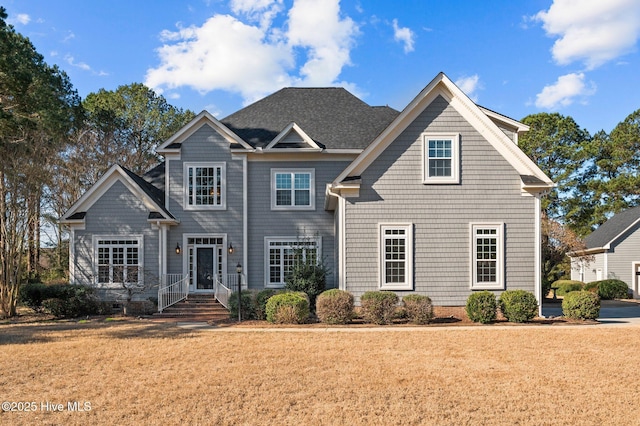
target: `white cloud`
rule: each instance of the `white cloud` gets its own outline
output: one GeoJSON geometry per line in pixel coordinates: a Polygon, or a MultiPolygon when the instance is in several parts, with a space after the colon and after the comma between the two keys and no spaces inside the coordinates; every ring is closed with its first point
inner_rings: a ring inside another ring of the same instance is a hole
{"type": "Polygon", "coordinates": [[[575,98],[589,96],[594,94],[596,90],[595,84],[592,81],[588,86],[585,82],[585,73],[571,73],[559,77],[555,83],[544,87],[541,93],[536,96],[535,105],[540,108],[551,109],[569,105],[573,103],[575,98]]]}
{"type": "Polygon", "coordinates": [[[23,25],[27,25],[31,20],[31,18],[28,14],[20,13],[22,14],[17,14],[15,18],[15,21],[23,25]]]}
{"type": "Polygon", "coordinates": [[[552,48],[553,59],[562,66],[576,61],[582,61],[588,69],[593,69],[607,62],[633,50],[640,35],[640,2],[633,0],[555,0],[548,10],[542,10],[532,18],[543,23],[543,27],[549,36],[558,37],[552,48]]]}
{"type": "Polygon", "coordinates": [[[392,20],[392,24],[394,31],[394,40],[403,43],[404,47],[404,52],[408,53],[414,50],[414,42],[415,34],[410,28],[406,27],[399,27],[397,19],[392,20]]]}
{"type": "Polygon", "coordinates": [[[160,35],[163,45],[157,49],[161,65],[147,70],[145,84],[159,91],[184,87],[190,87],[204,94],[214,90],[223,90],[238,93],[249,103],[284,86],[300,85],[311,86],[327,86],[335,84],[344,66],[350,65],[350,52],[358,32],[356,24],[349,18],[340,16],[339,0],[296,0],[288,13],[286,23],[281,26],[274,25],[274,18],[281,10],[282,0],[231,0],[231,10],[245,19],[229,15],[214,15],[201,26],[178,27],[177,31],[162,31],[160,35]]]}
{"type": "Polygon", "coordinates": [[[477,102],[478,98],[477,90],[482,88],[479,77],[476,73],[475,75],[462,77],[456,80],[455,83],[465,94],[475,102],[477,102]]]}
{"type": "Polygon", "coordinates": [[[86,71],[90,71],[91,67],[87,64],[83,62],[75,62],[75,58],[72,56],[67,54],[64,59],[68,64],[72,66],[86,71]]]}

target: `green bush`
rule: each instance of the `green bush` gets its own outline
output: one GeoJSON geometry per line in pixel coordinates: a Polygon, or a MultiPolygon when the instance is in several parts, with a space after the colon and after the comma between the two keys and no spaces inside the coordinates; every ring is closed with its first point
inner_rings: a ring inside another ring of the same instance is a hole
{"type": "MultiPolygon", "coordinates": [[[[244,320],[256,319],[255,310],[255,306],[254,293],[249,291],[243,291],[241,297],[242,307],[241,305],[242,313],[241,318],[244,320]]],[[[230,319],[238,318],[238,292],[233,292],[229,299],[229,303],[230,319]]]]}
{"type": "Polygon", "coordinates": [[[600,311],[600,298],[597,294],[587,291],[576,291],[570,293],[565,296],[562,303],[563,315],[566,317],[574,319],[594,319],[598,318],[600,311]]]}
{"type": "Polygon", "coordinates": [[[19,291],[20,301],[28,307],[37,312],[42,312],[43,310],[42,302],[50,297],[49,294],[48,288],[45,284],[39,283],[29,283],[21,286],[19,291]]]}
{"type": "Polygon", "coordinates": [[[73,318],[86,315],[93,315],[103,313],[104,305],[99,303],[94,295],[94,289],[90,287],[81,285],[57,284],[47,287],[46,295],[49,297],[42,301],[42,306],[54,316],[60,318],[73,318]]]}
{"type": "Polygon", "coordinates": [[[579,291],[583,289],[584,283],[580,281],[572,280],[556,280],[552,285],[552,287],[557,287],[558,289],[556,293],[559,296],[563,296],[573,291],[579,291]]]}
{"type": "Polygon", "coordinates": [[[266,304],[269,298],[278,293],[278,290],[272,289],[265,289],[258,292],[255,297],[255,315],[256,319],[261,320],[266,320],[266,304]]]}
{"type": "Polygon", "coordinates": [[[315,308],[315,301],[317,296],[325,290],[326,284],[326,277],[328,273],[328,268],[321,262],[316,264],[316,259],[311,256],[304,256],[296,250],[294,265],[285,279],[285,289],[294,292],[303,292],[307,294],[312,308],[315,308]]]}
{"type": "Polygon", "coordinates": [[[524,290],[507,290],[502,293],[499,299],[499,306],[502,313],[508,321],[512,322],[521,323],[529,321],[537,316],[538,312],[538,304],[535,296],[531,293],[524,290]]]}
{"type": "Polygon", "coordinates": [[[628,298],[629,287],[626,283],[620,280],[614,279],[608,279],[606,280],[597,281],[597,293],[600,298],[604,300],[621,299],[628,298]]]}
{"type": "Polygon", "coordinates": [[[598,287],[599,281],[592,281],[594,282],[586,283],[584,284],[583,289],[583,290],[588,291],[595,293],[598,293],[598,287]]]}
{"type": "Polygon", "coordinates": [[[281,324],[298,324],[306,322],[309,316],[309,300],[307,294],[300,292],[287,292],[274,295],[268,299],[265,310],[267,322],[281,324]]]}
{"type": "Polygon", "coordinates": [[[346,324],[352,320],[354,311],[354,299],[352,293],[337,289],[331,289],[326,291],[325,291],[318,296],[316,302],[316,314],[321,322],[331,324],[346,324]]]}
{"type": "Polygon", "coordinates": [[[406,316],[410,322],[417,324],[428,324],[434,317],[432,301],[428,296],[416,294],[411,294],[403,297],[402,301],[406,316]]]}
{"type": "Polygon", "coordinates": [[[485,324],[496,320],[497,312],[497,304],[495,295],[491,292],[486,290],[473,293],[468,297],[465,308],[467,315],[471,321],[485,324]]]}
{"type": "Polygon", "coordinates": [[[361,297],[361,301],[362,315],[365,322],[377,324],[387,324],[391,323],[395,315],[395,312],[398,301],[398,297],[395,293],[388,291],[370,291],[364,293],[361,297]]]}

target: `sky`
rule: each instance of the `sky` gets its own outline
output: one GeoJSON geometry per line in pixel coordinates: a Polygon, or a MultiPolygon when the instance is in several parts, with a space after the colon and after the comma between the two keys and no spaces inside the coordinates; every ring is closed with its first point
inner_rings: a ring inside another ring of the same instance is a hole
{"type": "Polygon", "coordinates": [[[28,37],[49,65],[57,64],[68,76],[82,98],[101,89],[114,90],[121,85],[142,82],[164,96],[170,104],[197,113],[205,109],[220,119],[283,87],[344,87],[370,105],[388,105],[401,111],[441,70],[478,104],[516,119],[540,112],[556,112],[570,117],[592,134],[600,130],[608,132],[640,107],[640,1],[636,0],[284,0],[156,0],[151,2],[131,0],[2,0],[10,22],[20,34],[28,37]]]}

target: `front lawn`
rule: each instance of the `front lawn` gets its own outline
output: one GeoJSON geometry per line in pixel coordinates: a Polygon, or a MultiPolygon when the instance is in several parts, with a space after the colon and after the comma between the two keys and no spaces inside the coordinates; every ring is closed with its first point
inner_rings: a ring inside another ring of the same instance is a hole
{"type": "Polygon", "coordinates": [[[637,356],[640,328],[572,327],[543,326],[503,328],[475,327],[471,329],[428,327],[419,330],[295,332],[254,331],[222,332],[187,331],[166,323],[130,320],[108,321],[94,319],[90,321],[0,325],[0,394],[3,402],[36,402],[35,412],[0,412],[0,424],[24,425],[45,424],[85,425],[90,424],[407,424],[636,424],[637,391],[640,381],[631,363],[637,356]],[[90,411],[68,411],[68,402],[89,402],[90,411]],[[63,412],[46,410],[62,403],[63,412]]]}

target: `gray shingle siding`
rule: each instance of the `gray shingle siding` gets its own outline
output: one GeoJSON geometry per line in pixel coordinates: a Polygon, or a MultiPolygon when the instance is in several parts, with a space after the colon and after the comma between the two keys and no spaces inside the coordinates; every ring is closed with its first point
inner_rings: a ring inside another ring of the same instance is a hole
{"type": "Polygon", "coordinates": [[[463,305],[470,292],[470,222],[504,222],[506,289],[523,289],[533,292],[535,284],[534,258],[535,254],[535,198],[521,195],[519,175],[503,157],[440,96],[362,173],[362,184],[359,198],[346,200],[346,288],[358,298],[363,292],[379,288],[379,259],[378,224],[383,222],[396,223],[412,223],[414,227],[414,290],[431,297],[436,305],[463,305]],[[461,134],[461,184],[435,185],[422,185],[422,147],[421,134],[426,131],[461,134]]]}
{"type": "Polygon", "coordinates": [[[248,253],[248,262],[250,266],[248,280],[250,288],[260,289],[264,287],[265,281],[265,237],[278,237],[321,236],[322,256],[332,273],[328,278],[327,287],[333,287],[337,286],[335,279],[337,274],[334,248],[335,244],[334,221],[334,213],[325,211],[324,204],[326,184],[332,181],[349,163],[344,161],[295,161],[271,162],[258,161],[249,163],[248,184],[248,234],[249,238],[248,253]],[[315,210],[293,210],[271,211],[271,168],[282,169],[292,168],[299,169],[315,169],[315,210]]]}
{"type": "Polygon", "coordinates": [[[143,300],[149,297],[157,297],[158,267],[158,230],[147,221],[149,211],[138,197],[129,191],[123,183],[117,181],[106,191],[104,195],[91,206],[85,217],[85,230],[76,230],[74,235],[76,247],[75,283],[80,284],[91,285],[97,288],[98,295],[106,299],[113,299],[117,293],[125,293],[121,291],[113,291],[117,286],[109,290],[95,285],[95,276],[93,236],[110,236],[117,235],[125,238],[134,235],[143,235],[144,256],[143,263],[145,284],[149,287],[147,291],[136,296],[136,300],[143,300]]]}

